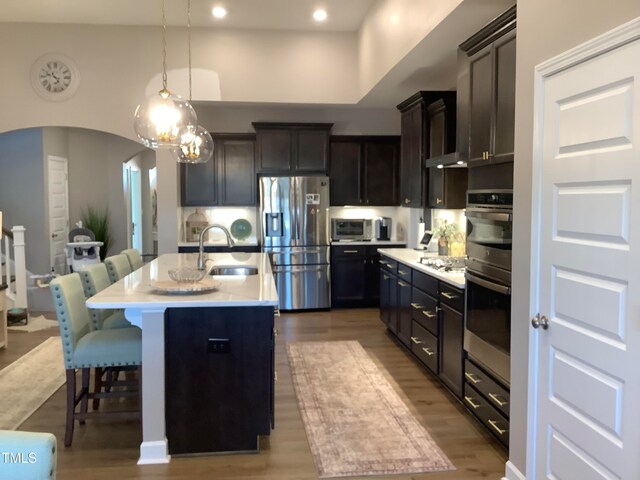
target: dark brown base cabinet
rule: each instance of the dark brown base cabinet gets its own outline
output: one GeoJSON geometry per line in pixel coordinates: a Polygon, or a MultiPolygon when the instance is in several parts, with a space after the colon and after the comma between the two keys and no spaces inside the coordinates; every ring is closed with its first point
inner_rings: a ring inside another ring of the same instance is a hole
{"type": "Polygon", "coordinates": [[[508,388],[496,380],[482,368],[475,364],[471,358],[465,360],[464,368],[465,372],[464,395],[464,403],[467,408],[507,449],[509,445],[510,392],[508,388]]]}
{"type": "MultiPolygon", "coordinates": [[[[381,297],[381,290],[379,260],[380,256],[376,250],[381,247],[374,245],[356,245],[352,246],[332,245],[331,250],[331,306],[337,308],[366,307],[376,307],[380,305],[381,297]]],[[[401,244],[389,246],[385,244],[385,248],[405,247],[401,244]]]]}
{"type": "Polygon", "coordinates": [[[463,365],[464,291],[456,288],[429,275],[384,256],[380,258],[381,272],[380,319],[414,355],[426,367],[441,380],[444,385],[459,399],[463,399],[463,365]]]}
{"type": "Polygon", "coordinates": [[[188,454],[217,452],[254,451],[258,449],[258,435],[269,435],[274,425],[274,307],[217,307],[168,309],[166,316],[165,328],[166,348],[165,359],[166,423],[169,452],[173,454],[188,454]]]}

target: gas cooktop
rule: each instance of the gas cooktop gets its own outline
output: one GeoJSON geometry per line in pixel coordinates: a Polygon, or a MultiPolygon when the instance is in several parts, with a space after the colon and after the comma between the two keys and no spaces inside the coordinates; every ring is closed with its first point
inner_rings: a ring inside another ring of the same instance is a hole
{"type": "Polygon", "coordinates": [[[428,267],[442,272],[457,273],[465,273],[465,264],[466,256],[460,256],[455,257],[451,256],[440,256],[438,257],[424,257],[420,258],[419,263],[428,267]]]}

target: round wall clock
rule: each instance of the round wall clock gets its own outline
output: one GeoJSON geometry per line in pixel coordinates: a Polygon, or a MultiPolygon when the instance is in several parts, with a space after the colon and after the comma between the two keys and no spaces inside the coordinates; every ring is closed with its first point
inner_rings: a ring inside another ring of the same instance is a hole
{"type": "Polygon", "coordinates": [[[69,58],[60,54],[46,54],[34,62],[31,71],[31,82],[34,89],[39,95],[45,99],[55,101],[65,100],[73,95],[79,86],[79,77],[78,70],[74,62],[69,58]]]}

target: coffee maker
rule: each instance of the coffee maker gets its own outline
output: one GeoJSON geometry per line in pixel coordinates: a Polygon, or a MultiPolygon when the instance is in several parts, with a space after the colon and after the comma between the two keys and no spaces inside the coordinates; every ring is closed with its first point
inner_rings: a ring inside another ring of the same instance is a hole
{"type": "Polygon", "coordinates": [[[389,217],[377,217],[375,220],[375,236],[376,240],[391,240],[392,228],[392,219],[389,217]]]}

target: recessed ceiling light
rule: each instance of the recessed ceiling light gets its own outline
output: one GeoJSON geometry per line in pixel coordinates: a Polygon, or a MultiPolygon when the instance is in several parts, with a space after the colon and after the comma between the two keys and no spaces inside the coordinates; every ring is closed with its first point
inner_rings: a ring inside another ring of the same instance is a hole
{"type": "Polygon", "coordinates": [[[327,18],[327,12],[323,9],[318,9],[314,11],[313,16],[313,17],[316,21],[321,22],[325,21],[327,18]]]}
{"type": "Polygon", "coordinates": [[[464,163],[464,161],[460,160],[458,161],[457,162],[458,165],[463,165],[464,163]]]}
{"type": "Polygon", "coordinates": [[[444,165],[443,164],[439,164],[438,163],[437,168],[440,169],[444,168],[444,165]]]}
{"type": "Polygon", "coordinates": [[[225,17],[227,13],[226,9],[220,6],[219,6],[212,8],[212,12],[213,16],[220,19],[225,17]]]}

